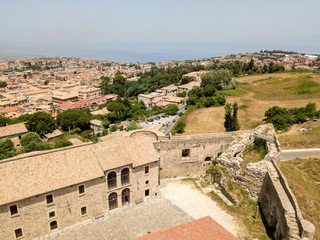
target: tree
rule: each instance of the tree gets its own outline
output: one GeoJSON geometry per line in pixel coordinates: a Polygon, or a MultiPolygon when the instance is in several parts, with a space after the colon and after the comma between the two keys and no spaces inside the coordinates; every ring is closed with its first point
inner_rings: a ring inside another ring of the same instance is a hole
{"type": "Polygon", "coordinates": [[[230,70],[224,69],[219,69],[221,70],[217,70],[209,72],[201,76],[202,81],[201,86],[204,87],[209,84],[213,85],[216,89],[221,90],[234,89],[236,86],[236,82],[235,78],[232,77],[232,73],[230,70]]]}
{"type": "Polygon", "coordinates": [[[117,84],[124,85],[126,82],[126,78],[124,77],[120,74],[116,74],[113,80],[113,84],[117,84]]]}
{"type": "Polygon", "coordinates": [[[90,128],[90,114],[87,109],[80,110],[78,109],[71,109],[58,114],[57,119],[58,124],[64,131],[73,130],[77,128],[79,128],[83,131],[90,128]]]}
{"type": "Polygon", "coordinates": [[[3,81],[0,81],[0,88],[3,88],[7,86],[7,82],[3,81]]]}
{"type": "Polygon", "coordinates": [[[233,110],[232,123],[232,127],[233,131],[237,131],[241,128],[240,127],[237,116],[238,109],[238,105],[236,101],[233,105],[233,110]]]}
{"type": "Polygon", "coordinates": [[[126,118],[128,114],[129,108],[126,107],[123,103],[119,102],[111,102],[107,107],[108,111],[113,112],[118,120],[122,120],[126,119],[126,118]]]}
{"type": "Polygon", "coordinates": [[[0,127],[2,127],[10,124],[11,120],[12,119],[2,116],[0,116],[0,127]]]}
{"type": "Polygon", "coordinates": [[[224,126],[227,132],[228,131],[232,131],[232,114],[231,116],[232,112],[231,105],[230,103],[227,103],[225,107],[225,119],[224,126]]]}
{"type": "Polygon", "coordinates": [[[44,85],[48,85],[49,81],[47,80],[45,80],[44,83],[44,85]]]}
{"type": "Polygon", "coordinates": [[[238,106],[237,102],[236,101],[233,105],[233,115],[232,112],[232,108],[230,103],[226,104],[225,109],[225,122],[224,124],[226,131],[236,131],[240,129],[240,127],[237,116],[238,106]]]}
{"type": "Polygon", "coordinates": [[[36,133],[34,132],[30,132],[26,134],[21,138],[20,142],[22,146],[26,146],[27,145],[33,141],[39,143],[41,142],[40,136],[36,133]]]}
{"type": "Polygon", "coordinates": [[[14,149],[14,144],[11,139],[7,138],[3,139],[1,139],[0,142],[0,154],[5,154],[10,151],[14,149]]]}
{"type": "Polygon", "coordinates": [[[211,97],[215,95],[217,91],[217,90],[213,85],[209,84],[207,84],[204,89],[204,95],[207,97],[211,97]]]}
{"type": "Polygon", "coordinates": [[[44,112],[37,112],[29,116],[29,118],[25,124],[28,131],[35,132],[42,136],[48,133],[50,133],[52,132],[57,128],[56,123],[51,114],[44,112]]]}
{"type": "Polygon", "coordinates": [[[179,107],[177,105],[173,104],[169,104],[166,108],[165,111],[167,114],[172,115],[176,115],[179,110],[179,107]]]}
{"type": "Polygon", "coordinates": [[[290,125],[294,123],[294,119],[291,115],[289,111],[285,108],[280,107],[278,106],[274,106],[270,108],[265,112],[266,122],[268,123],[272,123],[274,126],[276,130],[287,130],[290,125]]]}

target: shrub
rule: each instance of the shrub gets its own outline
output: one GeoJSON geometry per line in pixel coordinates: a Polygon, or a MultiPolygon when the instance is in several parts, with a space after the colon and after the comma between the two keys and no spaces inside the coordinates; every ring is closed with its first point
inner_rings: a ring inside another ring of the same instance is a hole
{"type": "Polygon", "coordinates": [[[38,151],[47,150],[51,149],[50,145],[47,143],[40,143],[35,141],[31,141],[30,143],[23,147],[23,152],[27,152],[38,151]]]}
{"type": "Polygon", "coordinates": [[[54,148],[60,148],[70,146],[72,146],[72,143],[69,141],[65,139],[61,139],[63,140],[56,141],[54,145],[54,148]]]}
{"type": "Polygon", "coordinates": [[[5,154],[10,151],[14,149],[14,144],[11,139],[7,138],[0,140],[0,152],[1,154],[5,154]]]}
{"type": "Polygon", "coordinates": [[[170,115],[176,115],[179,110],[178,106],[174,104],[169,104],[165,110],[166,113],[170,115]]]}
{"type": "Polygon", "coordinates": [[[116,132],[118,129],[119,128],[115,125],[113,125],[110,129],[111,132],[116,132]]]}
{"type": "Polygon", "coordinates": [[[184,97],[182,98],[186,97],[186,93],[184,90],[183,92],[177,93],[176,96],[179,97],[184,97]]]}
{"type": "Polygon", "coordinates": [[[176,133],[183,133],[186,126],[186,123],[180,118],[175,125],[173,130],[173,134],[176,133]]]}
{"type": "Polygon", "coordinates": [[[33,132],[30,132],[26,134],[21,138],[20,142],[22,146],[26,146],[27,145],[33,141],[34,142],[40,143],[41,141],[40,137],[37,133],[33,132]]]}

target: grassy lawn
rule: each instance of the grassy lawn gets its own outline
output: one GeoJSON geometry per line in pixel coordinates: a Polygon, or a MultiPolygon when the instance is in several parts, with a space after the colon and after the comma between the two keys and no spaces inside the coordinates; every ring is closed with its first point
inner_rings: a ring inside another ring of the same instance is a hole
{"type": "MultiPolygon", "coordinates": [[[[276,105],[287,108],[300,107],[304,107],[307,103],[312,102],[316,103],[319,110],[320,106],[320,74],[307,73],[295,73],[289,72],[287,73],[279,73],[248,76],[238,78],[239,84],[236,90],[232,90],[220,91],[225,95],[227,102],[232,103],[236,101],[239,105],[238,117],[241,129],[250,129],[264,123],[264,113],[271,107],[276,105]]],[[[185,120],[186,126],[184,135],[203,133],[224,132],[224,107],[212,107],[208,108],[197,109],[191,112],[187,113],[185,120]]]]}
{"type": "Polygon", "coordinates": [[[278,135],[279,140],[282,149],[306,148],[315,148],[320,147],[320,122],[315,122],[309,121],[302,124],[294,125],[288,132],[284,133],[278,135]],[[301,132],[302,127],[303,128],[307,129],[306,130],[305,132],[301,132]]]}
{"type": "Polygon", "coordinates": [[[307,220],[312,222],[316,226],[316,231],[314,239],[320,240],[320,179],[320,160],[313,158],[309,158],[307,159],[300,159],[283,162],[282,161],[280,167],[286,178],[299,204],[303,217],[307,220]]]}

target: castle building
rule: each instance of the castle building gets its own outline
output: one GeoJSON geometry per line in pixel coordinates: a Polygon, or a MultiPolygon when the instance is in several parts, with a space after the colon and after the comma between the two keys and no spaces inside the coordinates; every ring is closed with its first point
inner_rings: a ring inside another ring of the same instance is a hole
{"type": "Polygon", "coordinates": [[[133,139],[129,137],[117,137],[112,140],[95,144],[88,144],[43,152],[30,153],[0,162],[0,226],[7,226],[0,229],[0,239],[32,239],[66,227],[91,218],[97,218],[108,212],[125,205],[142,201],[147,197],[156,195],[158,184],[158,157],[150,139],[133,139]]]}

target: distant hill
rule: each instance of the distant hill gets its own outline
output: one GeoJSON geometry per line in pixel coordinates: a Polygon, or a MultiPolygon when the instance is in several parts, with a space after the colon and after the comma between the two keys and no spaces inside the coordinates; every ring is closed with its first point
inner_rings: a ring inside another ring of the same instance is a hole
{"type": "Polygon", "coordinates": [[[20,59],[28,59],[36,57],[43,57],[44,55],[35,54],[23,53],[4,52],[0,52],[0,60],[6,60],[11,59],[15,60],[20,59]]]}

